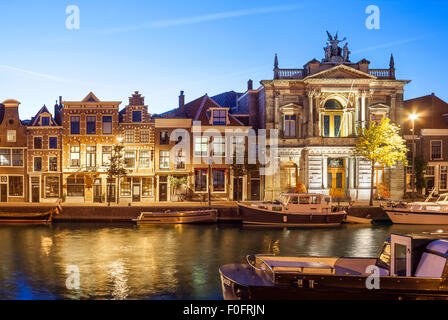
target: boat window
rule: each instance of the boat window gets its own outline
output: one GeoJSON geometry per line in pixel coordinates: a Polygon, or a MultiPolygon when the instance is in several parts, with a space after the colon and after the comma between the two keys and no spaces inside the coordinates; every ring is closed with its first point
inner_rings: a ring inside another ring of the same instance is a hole
{"type": "Polygon", "coordinates": [[[290,203],[293,204],[298,204],[298,197],[296,196],[294,196],[290,198],[290,203]]]}
{"type": "Polygon", "coordinates": [[[386,242],[383,247],[383,249],[379,257],[380,266],[388,268],[390,268],[391,249],[390,243],[388,242],[386,242]]]}
{"type": "Polygon", "coordinates": [[[310,197],[311,201],[311,204],[320,204],[321,202],[321,198],[317,196],[312,196],[314,197],[310,197]]]}
{"type": "Polygon", "coordinates": [[[282,207],[280,207],[274,206],[276,207],[272,207],[272,211],[276,211],[281,212],[282,211],[282,207]]]}
{"type": "Polygon", "coordinates": [[[310,201],[309,197],[300,197],[300,204],[309,204],[309,199],[310,201]]]}
{"type": "Polygon", "coordinates": [[[328,206],[331,202],[331,197],[325,197],[324,200],[328,206]]]}
{"type": "Polygon", "coordinates": [[[395,243],[395,274],[398,276],[406,276],[407,274],[407,248],[406,246],[401,244],[395,243]]]}

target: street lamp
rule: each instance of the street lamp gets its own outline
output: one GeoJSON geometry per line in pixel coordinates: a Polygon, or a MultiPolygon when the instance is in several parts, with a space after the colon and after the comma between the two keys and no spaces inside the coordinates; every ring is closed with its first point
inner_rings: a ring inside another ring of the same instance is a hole
{"type": "Polygon", "coordinates": [[[411,185],[412,190],[411,195],[411,199],[412,203],[414,201],[415,181],[415,154],[416,150],[415,137],[415,121],[418,117],[418,115],[414,113],[409,116],[409,118],[411,121],[411,125],[412,145],[412,166],[411,185]]]}

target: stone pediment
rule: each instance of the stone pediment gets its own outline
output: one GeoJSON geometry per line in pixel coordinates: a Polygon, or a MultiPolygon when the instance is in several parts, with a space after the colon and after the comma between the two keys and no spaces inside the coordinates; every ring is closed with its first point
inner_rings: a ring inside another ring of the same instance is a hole
{"type": "Polygon", "coordinates": [[[373,80],[377,79],[376,77],[348,66],[341,64],[334,67],[318,72],[307,77],[304,80],[332,79],[351,79],[358,80],[356,79],[363,80],[361,79],[369,80],[373,80]]]}

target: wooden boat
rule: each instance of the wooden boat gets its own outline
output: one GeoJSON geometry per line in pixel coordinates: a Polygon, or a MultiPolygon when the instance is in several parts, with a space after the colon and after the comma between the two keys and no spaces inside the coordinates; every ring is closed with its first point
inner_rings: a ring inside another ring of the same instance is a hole
{"type": "Polygon", "coordinates": [[[272,226],[333,226],[341,224],[346,214],[345,210],[333,212],[331,204],[331,196],[318,194],[283,193],[278,201],[271,202],[255,203],[249,204],[239,203],[239,212],[243,219],[243,223],[250,224],[272,226]]]}
{"type": "Polygon", "coordinates": [[[398,224],[428,225],[448,225],[448,193],[439,196],[436,202],[429,202],[429,197],[425,202],[397,203],[390,202],[387,206],[383,208],[393,223],[398,224]]]}
{"type": "Polygon", "coordinates": [[[51,223],[53,219],[54,213],[55,215],[57,209],[53,209],[49,211],[42,213],[18,213],[0,212],[0,224],[42,224],[51,223]]]}
{"type": "Polygon", "coordinates": [[[138,218],[133,220],[135,222],[138,224],[185,224],[208,223],[215,223],[217,220],[217,210],[213,209],[208,210],[179,211],[152,212],[142,212],[138,218]]]}
{"type": "Polygon", "coordinates": [[[344,222],[352,224],[372,224],[373,219],[359,217],[347,214],[346,218],[345,218],[344,222]]]}
{"type": "Polygon", "coordinates": [[[348,299],[352,300],[389,299],[441,299],[448,300],[448,234],[437,234],[424,233],[420,234],[393,234],[385,243],[378,257],[366,258],[324,257],[285,257],[265,255],[248,256],[248,264],[232,264],[221,266],[219,270],[222,286],[223,295],[226,300],[271,300],[275,299],[332,300],[348,299]],[[377,276],[373,281],[372,270],[374,269],[377,276]]]}

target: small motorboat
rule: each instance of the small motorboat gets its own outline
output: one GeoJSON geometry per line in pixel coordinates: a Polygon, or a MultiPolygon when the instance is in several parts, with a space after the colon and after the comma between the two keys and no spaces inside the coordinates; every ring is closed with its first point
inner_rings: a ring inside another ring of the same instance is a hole
{"type": "Polygon", "coordinates": [[[133,220],[135,222],[138,224],[186,224],[209,223],[215,223],[217,220],[217,210],[213,209],[208,210],[179,211],[152,212],[142,212],[138,218],[133,220]]]}
{"type": "Polygon", "coordinates": [[[41,213],[18,213],[0,212],[0,224],[43,224],[52,223],[54,214],[57,214],[57,209],[53,209],[49,211],[41,213]]]}
{"type": "Polygon", "coordinates": [[[339,225],[343,222],[346,212],[342,210],[333,211],[331,196],[319,194],[299,193],[283,193],[279,200],[273,202],[251,203],[239,203],[239,212],[243,219],[243,223],[250,224],[272,226],[334,226],[339,225]]]}
{"type": "Polygon", "coordinates": [[[224,300],[274,300],[278,299],[301,300],[339,300],[402,299],[441,299],[448,300],[448,234],[426,233],[419,234],[393,234],[385,243],[378,257],[368,258],[320,257],[286,257],[267,255],[248,256],[248,264],[232,264],[221,266],[219,270],[224,300]]]}
{"type": "Polygon", "coordinates": [[[448,192],[439,196],[439,198],[434,202],[430,202],[429,199],[431,198],[432,194],[423,202],[402,203],[404,202],[397,203],[390,202],[383,208],[386,213],[392,222],[396,224],[430,225],[448,225],[448,192]]]}

